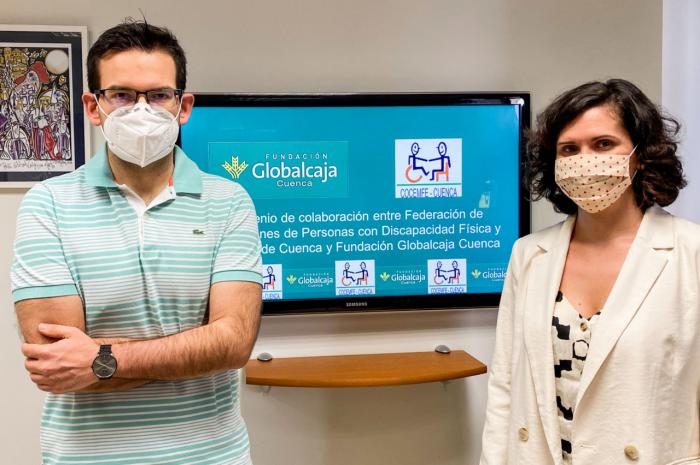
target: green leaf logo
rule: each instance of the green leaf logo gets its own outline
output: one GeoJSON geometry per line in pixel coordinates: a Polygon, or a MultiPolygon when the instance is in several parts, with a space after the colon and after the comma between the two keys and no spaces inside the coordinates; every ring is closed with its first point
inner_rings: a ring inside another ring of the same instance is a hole
{"type": "Polygon", "coordinates": [[[472,275],[475,279],[479,278],[479,277],[482,273],[478,269],[474,269],[471,273],[472,275]]]}
{"type": "Polygon", "coordinates": [[[385,270],[380,276],[380,277],[385,283],[390,277],[390,276],[385,270]]]}
{"type": "Polygon", "coordinates": [[[242,163],[239,163],[239,156],[232,156],[230,164],[228,161],[224,162],[221,166],[231,175],[233,179],[238,179],[243,172],[248,166],[247,162],[243,161],[242,163]]]}
{"type": "Polygon", "coordinates": [[[296,282],[297,278],[297,277],[293,275],[288,275],[286,279],[289,283],[291,285],[292,285],[296,282]]]}

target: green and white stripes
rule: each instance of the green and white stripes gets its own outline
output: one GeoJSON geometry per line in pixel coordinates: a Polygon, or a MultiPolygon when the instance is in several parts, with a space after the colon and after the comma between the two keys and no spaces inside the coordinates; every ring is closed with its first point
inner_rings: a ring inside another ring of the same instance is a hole
{"type": "MultiPolygon", "coordinates": [[[[237,184],[202,172],[180,150],[176,149],[173,197],[140,212],[133,208],[122,190],[112,180],[104,149],[76,172],[46,181],[30,190],[20,206],[12,276],[13,300],[79,294],[84,302],[87,332],[93,337],[157,338],[186,330],[204,323],[210,285],[218,281],[237,280],[260,282],[260,249],[255,212],[248,194],[237,184]]],[[[239,375],[236,370],[210,376],[174,382],[154,382],[138,388],[120,392],[48,395],[43,413],[41,438],[45,465],[218,464],[249,464],[248,437],[238,404],[239,375]]]]}

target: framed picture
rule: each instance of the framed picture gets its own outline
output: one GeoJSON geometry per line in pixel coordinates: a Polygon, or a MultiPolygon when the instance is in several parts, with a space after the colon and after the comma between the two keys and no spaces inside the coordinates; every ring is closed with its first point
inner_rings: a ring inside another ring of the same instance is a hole
{"type": "Polygon", "coordinates": [[[84,68],[87,46],[87,27],[57,26],[34,26],[0,25],[0,187],[29,187],[39,181],[73,171],[84,163],[86,150],[89,146],[89,133],[81,98],[86,81],[84,68]]]}

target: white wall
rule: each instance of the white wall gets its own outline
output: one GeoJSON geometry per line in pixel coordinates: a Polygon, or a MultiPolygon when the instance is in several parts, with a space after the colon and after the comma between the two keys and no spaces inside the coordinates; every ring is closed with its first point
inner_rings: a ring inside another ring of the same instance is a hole
{"type": "MultiPolygon", "coordinates": [[[[87,25],[92,38],[127,15],[138,16],[140,6],[152,23],[168,25],[176,32],[188,54],[191,90],[265,92],[529,90],[537,112],[559,92],[587,80],[618,76],[633,80],[656,101],[661,97],[661,2],[657,0],[590,0],[583,2],[552,0],[398,0],[204,1],[189,3],[160,0],[111,2],[77,1],[2,0],[2,23],[87,25]]],[[[256,465],[307,465],[474,464],[478,458],[485,401],[486,375],[450,383],[368,389],[309,389],[275,388],[267,395],[252,387],[244,387],[242,401],[249,428],[256,465]]],[[[496,313],[491,309],[452,311],[265,318],[255,353],[265,350],[278,356],[431,350],[438,342],[465,349],[488,364],[493,347],[496,313]]],[[[41,397],[23,371],[9,293],[7,272],[1,274],[0,307],[5,308],[0,326],[0,362],[4,372],[0,404],[0,463],[26,465],[39,463],[38,430],[41,397]]],[[[0,236],[0,269],[9,269],[16,210],[23,191],[1,191],[0,214],[5,219],[0,236]]],[[[547,204],[535,205],[532,223],[537,230],[558,220],[547,204]]],[[[101,139],[93,132],[93,146],[101,139]]]]}
{"type": "Polygon", "coordinates": [[[683,140],[679,149],[688,181],[688,186],[682,191],[678,200],[671,208],[672,212],[700,223],[700,209],[697,204],[700,197],[700,111],[698,111],[698,102],[700,98],[700,3],[696,0],[663,0],[663,49],[662,72],[662,105],[683,124],[682,134],[683,140]]]}

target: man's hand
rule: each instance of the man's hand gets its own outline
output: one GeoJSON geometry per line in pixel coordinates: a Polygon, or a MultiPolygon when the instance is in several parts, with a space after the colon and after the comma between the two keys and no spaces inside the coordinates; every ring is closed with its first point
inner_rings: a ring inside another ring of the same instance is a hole
{"type": "Polygon", "coordinates": [[[30,374],[31,380],[43,391],[54,393],[76,392],[95,383],[96,378],[92,370],[92,364],[99,351],[99,345],[82,331],[74,327],[41,323],[38,327],[39,332],[44,336],[58,340],[50,344],[22,344],[22,351],[26,358],[25,367],[30,374]]]}
{"type": "Polygon", "coordinates": [[[209,300],[209,319],[207,323],[173,334],[146,340],[114,339],[91,339],[86,333],[81,300],[76,296],[19,301],[16,308],[23,335],[31,343],[22,345],[22,350],[27,359],[25,364],[31,379],[42,390],[54,393],[79,392],[105,392],[134,388],[155,380],[182,380],[243,367],[249,359],[259,328],[261,304],[261,287],[259,283],[244,281],[222,281],[211,285],[209,300]],[[99,351],[99,344],[112,344],[112,351],[119,364],[115,377],[106,381],[98,381],[92,370],[92,364],[99,351]],[[59,322],[65,325],[50,324],[59,322]]]}

